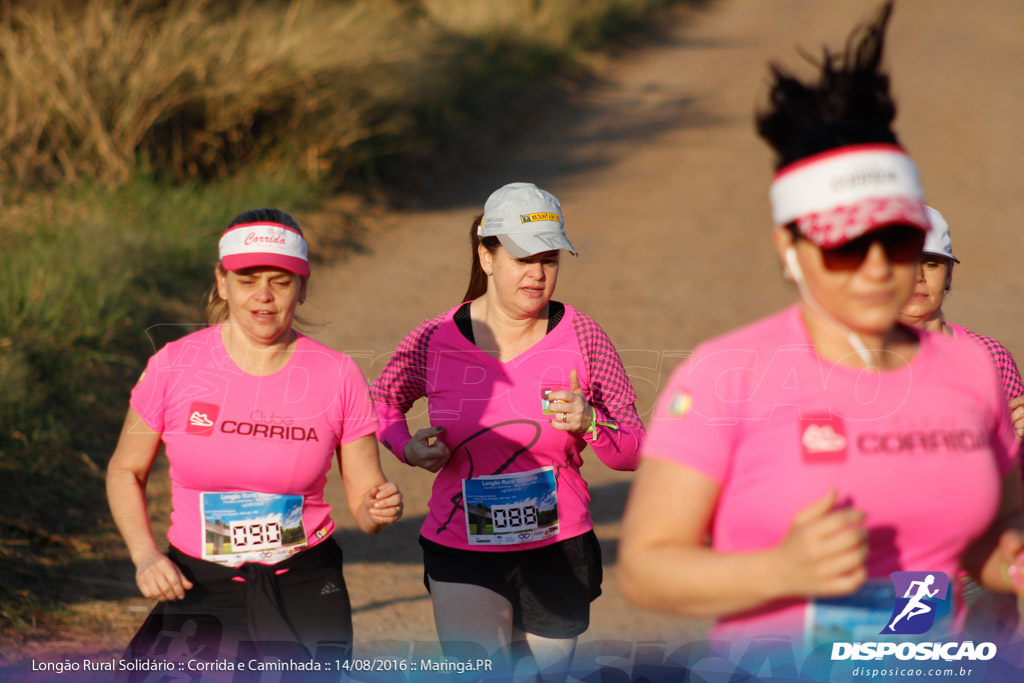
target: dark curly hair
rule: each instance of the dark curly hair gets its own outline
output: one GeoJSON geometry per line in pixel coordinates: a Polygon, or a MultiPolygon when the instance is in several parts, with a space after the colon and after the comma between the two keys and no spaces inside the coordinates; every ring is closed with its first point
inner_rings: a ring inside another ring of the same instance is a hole
{"type": "Polygon", "coordinates": [[[768,108],[756,113],[756,132],[776,151],[776,169],[821,152],[849,145],[868,143],[900,144],[891,126],[896,114],[896,108],[889,91],[889,76],[880,69],[886,29],[894,5],[891,0],[883,4],[872,21],[854,28],[842,54],[834,54],[825,46],[820,64],[806,57],[821,70],[817,82],[804,84],[774,62],[770,64],[771,80],[768,108]]]}

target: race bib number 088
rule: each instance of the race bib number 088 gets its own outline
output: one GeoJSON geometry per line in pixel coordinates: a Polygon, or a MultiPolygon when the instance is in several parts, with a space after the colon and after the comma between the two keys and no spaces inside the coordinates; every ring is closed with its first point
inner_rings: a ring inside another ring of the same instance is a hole
{"type": "Polygon", "coordinates": [[[505,532],[513,532],[536,528],[538,523],[537,507],[527,503],[526,505],[505,505],[492,507],[494,531],[505,532]]]}
{"type": "Polygon", "coordinates": [[[463,480],[463,499],[465,506],[468,542],[472,545],[500,545],[525,544],[550,538],[558,533],[559,526],[556,483],[552,466],[525,472],[486,476],[463,480]]]}

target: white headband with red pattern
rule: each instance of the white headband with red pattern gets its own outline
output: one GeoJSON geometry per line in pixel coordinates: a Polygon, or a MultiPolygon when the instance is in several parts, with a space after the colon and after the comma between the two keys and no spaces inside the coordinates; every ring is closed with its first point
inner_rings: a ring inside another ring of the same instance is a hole
{"type": "Polygon", "coordinates": [[[896,224],[906,224],[927,231],[929,226],[920,179],[914,162],[901,148],[888,144],[865,144],[838,148],[800,160],[779,170],[774,177],[770,191],[773,220],[778,225],[795,223],[805,237],[819,246],[829,248],[842,245],[876,228],[896,224]]]}

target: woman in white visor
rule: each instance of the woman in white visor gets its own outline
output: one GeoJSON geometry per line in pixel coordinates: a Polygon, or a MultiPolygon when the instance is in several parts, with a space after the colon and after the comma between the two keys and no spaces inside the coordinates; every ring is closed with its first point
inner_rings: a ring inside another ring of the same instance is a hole
{"type": "Polygon", "coordinates": [[[377,421],[362,373],[351,358],[318,343],[293,329],[296,310],[304,302],[310,270],[303,233],[291,215],[276,209],[258,209],[239,214],[223,233],[207,312],[208,326],[168,344],[152,356],[131,394],[130,408],[106,477],[111,511],[136,567],[136,581],[144,597],[159,601],[128,647],[127,658],[170,657],[167,639],[188,642],[188,653],[201,652],[204,660],[232,660],[237,656],[346,659],[352,640],[351,610],[342,571],[342,551],[331,535],[337,529],[323,491],[334,459],[338,460],[349,510],[361,531],[373,535],[402,516],[402,496],[395,484],[387,481],[380,467],[376,437],[377,421]],[[154,538],[146,508],[146,482],[162,445],[169,464],[172,512],[166,553],[154,538]]]}

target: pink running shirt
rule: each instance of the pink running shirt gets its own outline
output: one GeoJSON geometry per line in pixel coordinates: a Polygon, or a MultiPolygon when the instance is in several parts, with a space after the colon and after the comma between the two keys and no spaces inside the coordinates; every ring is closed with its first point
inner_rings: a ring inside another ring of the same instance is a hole
{"type": "Polygon", "coordinates": [[[445,427],[440,437],[453,453],[449,463],[437,474],[421,534],[427,539],[449,547],[486,551],[507,551],[538,547],[584,534],[592,528],[587,483],[580,474],[581,452],[589,444],[604,463],[615,470],[635,470],[644,430],[634,407],[635,394],[611,341],[597,323],[567,304],[563,318],[541,341],[509,362],[502,363],[477,347],[460,332],[453,318],[458,306],[419,327],[405,338],[370,389],[381,423],[380,440],[403,461],[404,447],[411,438],[405,415],[418,398],[428,397],[430,425],[445,427]],[[556,485],[558,532],[546,538],[531,538],[528,544],[470,545],[462,482],[492,475],[513,475],[552,466],[556,485]],[[598,426],[598,437],[555,430],[541,410],[541,386],[569,386],[569,371],[575,368],[584,395],[597,412],[599,421],[616,423],[618,430],[598,426]]]}
{"type": "MultiPolygon", "coordinates": [[[[376,432],[377,423],[362,372],[349,357],[298,333],[294,354],[284,368],[269,376],[254,376],[242,372],[224,349],[220,325],[205,328],[168,344],[150,358],[143,375],[131,393],[131,405],[149,427],[161,433],[172,483],[172,512],[168,540],[185,554],[234,566],[240,563],[230,557],[204,558],[204,551],[211,553],[211,538],[226,519],[202,520],[199,506],[213,504],[203,494],[222,494],[228,508],[240,497],[231,493],[245,492],[286,496],[301,508],[291,510],[297,518],[301,509],[301,532],[295,531],[283,546],[295,552],[327,539],[336,528],[322,492],[338,446],[376,432]]],[[[285,558],[261,558],[271,564],[285,558]]]]}
{"type": "MultiPolygon", "coordinates": [[[[643,457],[666,460],[695,469],[721,486],[711,530],[713,549],[724,553],[763,550],[782,542],[796,513],[835,487],[841,504],[864,509],[869,533],[868,577],[885,579],[896,570],[939,571],[956,578],[963,549],[987,528],[997,512],[1001,478],[1012,469],[1015,441],[1006,403],[990,359],[974,344],[939,334],[921,333],[918,352],[906,368],[880,373],[826,361],[817,355],[801,318],[799,304],[699,346],[690,359],[677,368],[657,403],[643,457]]],[[[807,601],[794,598],[719,619],[714,636],[738,641],[766,635],[792,636],[802,633],[807,601]]]]}

